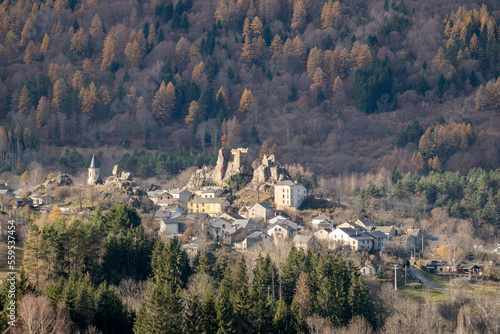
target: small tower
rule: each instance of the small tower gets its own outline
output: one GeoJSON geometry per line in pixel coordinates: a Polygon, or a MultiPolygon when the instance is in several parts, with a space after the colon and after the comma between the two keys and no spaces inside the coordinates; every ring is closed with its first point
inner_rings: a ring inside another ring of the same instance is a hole
{"type": "Polygon", "coordinates": [[[88,169],[88,184],[91,185],[95,184],[96,182],[99,178],[100,169],[97,166],[97,164],[95,160],[95,156],[93,155],[91,163],[89,168],[88,169]]]}

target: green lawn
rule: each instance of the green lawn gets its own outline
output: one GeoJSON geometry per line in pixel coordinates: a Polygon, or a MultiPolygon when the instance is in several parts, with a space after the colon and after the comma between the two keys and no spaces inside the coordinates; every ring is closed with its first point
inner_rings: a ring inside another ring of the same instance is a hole
{"type": "Polygon", "coordinates": [[[450,299],[449,294],[444,294],[439,291],[431,289],[424,289],[420,283],[411,283],[398,289],[402,292],[402,293],[422,303],[426,303],[427,301],[434,302],[442,302],[450,299]]]}
{"type": "Polygon", "coordinates": [[[449,287],[450,279],[448,276],[439,275],[435,274],[430,274],[423,270],[419,270],[421,269],[417,267],[414,267],[418,270],[427,278],[434,283],[443,288],[447,288],[449,287]]]}

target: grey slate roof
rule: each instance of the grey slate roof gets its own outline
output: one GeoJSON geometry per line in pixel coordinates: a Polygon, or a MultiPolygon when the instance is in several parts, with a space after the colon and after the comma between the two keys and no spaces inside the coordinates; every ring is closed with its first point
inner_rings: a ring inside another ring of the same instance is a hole
{"type": "Polygon", "coordinates": [[[98,164],[97,164],[95,159],[95,155],[93,155],[92,158],[91,163],[89,168],[98,168],[98,164]]]}

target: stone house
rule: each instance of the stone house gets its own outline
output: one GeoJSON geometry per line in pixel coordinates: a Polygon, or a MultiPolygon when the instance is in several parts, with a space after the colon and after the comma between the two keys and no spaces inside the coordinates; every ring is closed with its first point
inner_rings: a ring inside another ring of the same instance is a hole
{"type": "Polygon", "coordinates": [[[53,197],[49,195],[45,194],[41,195],[34,194],[36,195],[31,195],[29,198],[33,201],[33,205],[36,206],[52,204],[53,200],[53,197]]]}
{"type": "Polygon", "coordinates": [[[296,235],[293,237],[293,241],[297,249],[302,249],[305,251],[307,251],[313,247],[314,243],[314,237],[311,235],[296,235]]]}
{"type": "Polygon", "coordinates": [[[255,204],[251,207],[248,209],[249,218],[257,219],[260,218],[264,219],[266,221],[275,215],[275,206],[268,202],[261,202],[255,204]]]}
{"type": "Polygon", "coordinates": [[[172,197],[173,198],[178,200],[185,205],[191,198],[192,194],[190,191],[184,188],[180,189],[176,188],[178,189],[172,189],[168,192],[172,197]]]}
{"type": "Polygon", "coordinates": [[[367,263],[359,269],[359,273],[362,275],[369,276],[375,276],[377,271],[377,269],[373,264],[369,263],[367,263]]]}
{"type": "Polygon", "coordinates": [[[257,244],[261,244],[259,243],[265,244],[269,243],[273,241],[273,237],[270,236],[266,233],[258,231],[256,231],[247,236],[243,241],[241,247],[242,250],[247,250],[253,247],[257,244]]]}

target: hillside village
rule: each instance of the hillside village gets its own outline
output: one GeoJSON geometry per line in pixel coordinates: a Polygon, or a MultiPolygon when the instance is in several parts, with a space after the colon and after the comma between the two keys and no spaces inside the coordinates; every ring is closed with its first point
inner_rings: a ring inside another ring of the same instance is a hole
{"type": "MultiPolygon", "coordinates": [[[[179,240],[187,254],[196,256],[215,246],[222,246],[229,250],[240,252],[263,250],[270,245],[286,242],[306,251],[314,249],[333,250],[345,249],[349,252],[377,255],[360,263],[360,272],[374,276],[377,272],[377,266],[385,266],[379,257],[389,255],[414,261],[423,257],[433,259],[425,268],[438,274],[448,273],[460,277],[458,267],[471,265],[464,259],[457,261],[446,258],[444,249],[458,242],[449,236],[432,234],[422,229],[402,224],[382,224],[361,216],[351,221],[338,221],[332,217],[336,206],[309,211],[314,212],[305,220],[300,206],[309,198],[314,196],[301,184],[291,178],[288,172],[276,159],[274,155],[264,155],[260,165],[254,169],[249,160],[246,148],[229,149],[221,148],[215,167],[204,167],[196,171],[185,186],[181,188],[164,189],[151,183],[147,189],[134,183],[131,173],[119,170],[119,166],[115,165],[110,176],[101,174],[97,158],[93,155],[89,166],[85,192],[92,193],[92,205],[82,205],[82,193],[79,202],[67,206],[53,194],[64,188],[76,186],[68,175],[60,175],[30,189],[19,189],[15,191],[7,184],[1,184],[1,190],[3,208],[22,225],[37,213],[43,215],[90,215],[95,207],[101,205],[99,198],[112,198],[148,213],[143,215],[143,219],[149,221],[149,232],[165,241],[171,238],[179,240]],[[241,197],[249,191],[253,196],[241,197]],[[125,195],[118,200],[117,194],[125,195]]],[[[474,275],[464,275],[469,278],[481,276],[484,265],[472,263],[475,269],[474,275]]],[[[488,250],[481,247],[483,253],[500,254],[500,247],[488,250]]]]}

